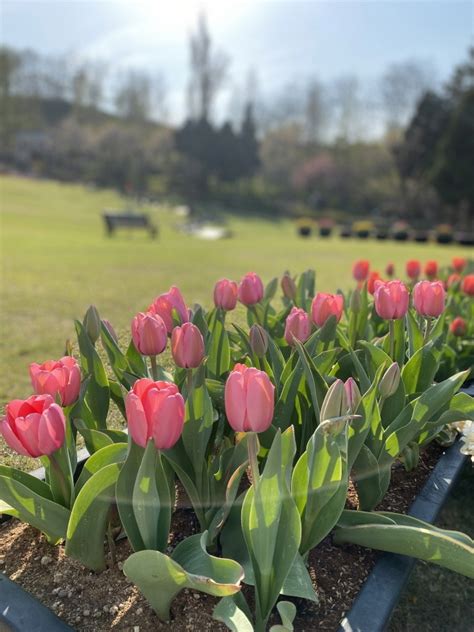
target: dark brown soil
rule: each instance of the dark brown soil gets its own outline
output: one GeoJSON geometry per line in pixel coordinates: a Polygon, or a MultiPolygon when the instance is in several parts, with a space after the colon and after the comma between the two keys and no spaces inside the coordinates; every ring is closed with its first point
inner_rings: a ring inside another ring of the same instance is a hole
{"type": "MultiPolygon", "coordinates": [[[[77,562],[66,557],[62,546],[51,547],[37,530],[11,519],[0,527],[0,567],[7,575],[53,610],[58,616],[80,632],[105,632],[109,630],[137,632],[147,632],[151,630],[172,630],[176,632],[199,630],[226,631],[226,627],[212,619],[212,612],[217,600],[204,594],[185,590],[174,600],[172,607],[172,622],[161,623],[146,601],[121,572],[122,563],[132,551],[125,540],[117,544],[117,564],[99,574],[88,571],[77,562]]],[[[350,545],[339,547],[333,546],[330,536],[311,552],[309,559],[310,573],[319,598],[319,604],[296,600],[298,612],[295,628],[298,632],[323,631],[334,631],[345,612],[349,609],[361,585],[373,567],[378,554],[370,550],[350,545]]],[[[391,487],[379,509],[405,512],[428,477],[442,451],[438,445],[431,444],[421,457],[419,465],[415,471],[406,473],[400,464],[393,468],[391,487]]],[[[181,508],[175,511],[170,545],[174,546],[179,540],[198,531],[192,510],[181,508]]],[[[356,506],[358,497],[352,487],[348,497],[348,506],[356,506]]]]}

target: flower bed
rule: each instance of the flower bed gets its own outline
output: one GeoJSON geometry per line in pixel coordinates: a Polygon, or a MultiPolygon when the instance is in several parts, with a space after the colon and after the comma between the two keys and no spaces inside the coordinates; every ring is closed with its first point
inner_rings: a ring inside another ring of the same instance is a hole
{"type": "MultiPolygon", "coordinates": [[[[440,530],[403,515],[414,496],[408,481],[422,482],[436,460],[436,441],[452,442],[457,434],[453,423],[463,423],[466,452],[472,444],[473,398],[459,390],[468,377],[473,355],[473,280],[467,261],[456,259],[451,270],[439,270],[435,261],[425,265],[426,280],[420,281],[421,267],[416,261],[406,266],[410,282],[384,281],[364,261],[354,264],[355,289],[347,295],[316,293],[314,272],[309,271],[294,279],[288,273],[281,279],[282,299],[276,305],[277,278],[265,287],[256,273],[246,274],[239,284],[225,279],[215,285],[213,311],[187,307],[177,287],[157,297],[146,311],[133,317],[131,345],[122,350],[112,326],[92,307],[77,325],[80,365],[72,357],[29,367],[35,396],[9,403],[0,428],[9,446],[21,454],[43,459],[46,481],[0,465],[0,511],[17,517],[43,532],[58,558],[57,584],[45,598],[61,595],[54,608],[62,613],[62,601],[89,584],[99,603],[108,598],[102,586],[125,586],[119,603],[92,606],[96,620],[108,613],[110,626],[129,616],[128,595],[142,593],[162,622],[174,617],[174,630],[196,616],[194,627],[264,631],[273,623],[283,629],[301,629],[316,617],[334,627],[369,570],[374,556],[353,544],[413,555],[474,577],[474,548],[468,536],[440,530]],[[128,434],[107,426],[110,403],[114,402],[128,423],[128,434]],[[91,455],[76,475],[76,438],[81,434],[91,455]],[[246,307],[248,328],[228,323],[238,300],[246,307]],[[158,362],[169,341],[175,366],[170,372],[158,362]],[[175,507],[177,480],[187,507],[175,507]],[[99,340],[111,366],[107,370],[98,351],[99,340]],[[347,569],[342,586],[334,569],[347,569]],[[343,596],[332,610],[337,592],[343,596]]],[[[11,524],[2,528],[22,565],[8,571],[15,575],[36,575],[38,539],[29,529],[11,524]]],[[[85,615],[66,603],[64,611],[80,629],[85,615]]],[[[54,553],[39,558],[39,567],[50,565],[54,553]]]]}

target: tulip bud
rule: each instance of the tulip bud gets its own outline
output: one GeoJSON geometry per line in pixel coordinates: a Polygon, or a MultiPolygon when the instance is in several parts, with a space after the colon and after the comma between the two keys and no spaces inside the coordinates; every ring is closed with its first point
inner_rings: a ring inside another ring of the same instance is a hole
{"type": "Polygon", "coordinates": [[[353,313],[357,314],[360,312],[361,308],[361,295],[360,291],[357,287],[352,293],[350,301],[350,308],[353,313]]]}
{"type": "Polygon", "coordinates": [[[348,405],[348,407],[351,413],[355,413],[359,406],[361,399],[361,394],[357,384],[352,377],[345,381],[344,387],[348,405]]]}
{"type": "Polygon", "coordinates": [[[293,307],[286,320],[285,326],[284,337],[286,341],[289,345],[293,345],[295,339],[303,343],[308,339],[311,332],[311,325],[309,317],[305,310],[295,307],[293,307]]]}
{"type": "Polygon", "coordinates": [[[283,293],[285,297],[291,300],[295,300],[297,290],[295,282],[288,272],[285,272],[281,280],[281,286],[283,293]]]}
{"type": "Polygon", "coordinates": [[[173,358],[177,366],[184,368],[197,368],[201,363],[204,357],[204,342],[202,334],[196,325],[188,322],[179,327],[173,329],[171,340],[171,346],[173,358]]]}
{"type": "Polygon", "coordinates": [[[391,396],[397,391],[400,381],[400,368],[398,363],[394,362],[387,370],[382,378],[379,383],[379,392],[381,396],[385,399],[391,396]]]}
{"type": "Polygon", "coordinates": [[[445,301],[446,293],[443,284],[439,281],[429,282],[431,281],[421,281],[415,285],[413,292],[413,303],[416,310],[419,314],[425,317],[438,317],[443,311],[445,307],[445,301]]]}
{"type": "Polygon", "coordinates": [[[102,319],[102,323],[107,330],[110,335],[117,344],[118,342],[118,337],[110,321],[106,319],[102,319]]]}
{"type": "Polygon", "coordinates": [[[136,381],[125,399],[126,414],[129,431],[134,442],[141,447],[145,448],[149,439],[153,439],[157,449],[169,449],[177,442],[183,430],[185,411],[185,406],[183,398],[175,384],[164,381],[155,381],[147,378],[143,378],[136,381]]]}
{"type": "Polygon", "coordinates": [[[252,351],[256,356],[260,358],[264,357],[268,349],[268,335],[266,331],[258,324],[254,324],[251,328],[249,334],[250,344],[252,351]]]}
{"type": "Polygon", "coordinates": [[[374,299],[376,312],[382,318],[388,320],[402,319],[407,312],[409,303],[409,294],[407,288],[402,282],[397,280],[387,282],[375,281],[374,299]]]}
{"type": "Polygon", "coordinates": [[[274,387],[266,373],[253,367],[237,364],[229,375],[225,387],[225,409],[227,418],[232,428],[237,432],[265,432],[272,423],[274,408],[274,387]]]}
{"type": "Polygon", "coordinates": [[[236,282],[226,279],[221,279],[216,284],[214,290],[214,305],[218,308],[228,311],[235,309],[238,295],[238,287],[236,282]]]}
{"type": "Polygon", "coordinates": [[[83,323],[86,332],[89,338],[94,345],[100,336],[100,328],[101,322],[100,317],[98,311],[94,305],[91,305],[86,312],[83,323]]]}
{"type": "Polygon", "coordinates": [[[331,386],[326,394],[321,408],[320,415],[321,422],[334,418],[340,417],[348,413],[348,404],[345,386],[341,379],[337,379],[331,386]]]}
{"type": "Polygon", "coordinates": [[[312,302],[311,310],[312,320],[318,327],[322,327],[330,316],[335,316],[338,323],[342,316],[344,304],[344,296],[337,294],[317,293],[312,302]]]}
{"type": "Polygon", "coordinates": [[[465,320],[461,317],[456,317],[450,325],[450,332],[454,335],[460,337],[465,336],[467,329],[467,324],[465,320]]]}
{"type": "Polygon", "coordinates": [[[262,301],[264,294],[264,287],[261,279],[255,272],[249,272],[241,280],[238,289],[238,298],[241,303],[247,306],[251,306],[262,301]]]}
{"type": "Polygon", "coordinates": [[[131,328],[133,342],[135,347],[140,354],[148,356],[155,356],[163,352],[166,347],[167,341],[167,329],[164,320],[156,313],[150,312],[144,313],[140,312],[132,319],[131,328]]]}
{"type": "Polygon", "coordinates": [[[392,278],[394,275],[395,271],[395,267],[393,263],[391,262],[389,263],[388,263],[385,269],[385,274],[390,278],[392,278]]]}

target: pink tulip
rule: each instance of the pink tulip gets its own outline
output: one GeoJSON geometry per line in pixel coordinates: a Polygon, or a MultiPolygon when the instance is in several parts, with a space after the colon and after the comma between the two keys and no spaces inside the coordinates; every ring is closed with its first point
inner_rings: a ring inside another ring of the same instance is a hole
{"type": "Polygon", "coordinates": [[[367,260],[359,260],[354,263],[352,270],[353,278],[361,283],[367,279],[369,272],[370,262],[367,260]]]}
{"type": "Polygon", "coordinates": [[[136,381],[132,388],[127,395],[125,401],[128,426],[133,441],[138,445],[145,448],[149,439],[153,439],[157,449],[167,449],[172,447],[178,440],[181,435],[184,423],[185,407],[183,398],[175,384],[164,381],[154,381],[147,378],[143,378],[136,381]]]}
{"type": "Polygon", "coordinates": [[[175,310],[181,322],[181,324],[189,321],[189,314],[183,298],[180,291],[176,286],[172,286],[168,292],[161,295],[154,299],[148,310],[161,316],[166,326],[168,334],[171,334],[174,325],[173,320],[173,310],[175,310]]]}
{"type": "Polygon", "coordinates": [[[402,319],[407,312],[409,303],[409,293],[407,287],[399,280],[384,282],[376,280],[374,293],[375,307],[377,314],[382,318],[388,320],[402,319]]]}
{"type": "Polygon", "coordinates": [[[141,355],[151,356],[155,356],[163,352],[166,347],[167,341],[167,328],[162,317],[156,313],[150,312],[145,313],[140,312],[132,319],[131,328],[133,342],[135,347],[141,355]]]}
{"type": "Polygon", "coordinates": [[[203,337],[199,329],[193,324],[188,322],[179,327],[175,327],[172,332],[171,343],[172,355],[176,365],[182,368],[197,368],[201,363],[204,356],[204,342],[203,337]]]}
{"type": "Polygon", "coordinates": [[[336,321],[339,322],[342,316],[344,301],[343,295],[337,294],[317,293],[312,302],[311,313],[312,311],[312,320],[317,326],[322,327],[330,316],[336,316],[336,321]]]}
{"type": "Polygon", "coordinates": [[[424,272],[425,276],[429,279],[434,279],[437,277],[438,273],[438,265],[437,261],[433,260],[428,260],[430,261],[427,261],[424,268],[424,272]]]}
{"type": "Polygon", "coordinates": [[[12,400],[6,407],[6,414],[0,421],[0,431],[9,447],[22,455],[36,458],[44,455],[49,456],[63,445],[65,437],[65,429],[66,423],[63,411],[59,405],[55,403],[53,397],[47,393],[42,395],[34,395],[25,400],[12,400]]]}
{"type": "Polygon", "coordinates": [[[81,372],[77,361],[72,356],[65,356],[57,361],[48,361],[42,364],[31,363],[29,367],[30,378],[35,393],[39,395],[47,394],[55,398],[58,394],[61,401],[61,406],[68,406],[75,402],[79,396],[81,380],[81,372]]]}
{"type": "Polygon", "coordinates": [[[238,294],[238,287],[236,282],[226,279],[221,279],[216,284],[214,290],[214,302],[216,307],[228,311],[232,311],[236,306],[238,294]]]}
{"type": "Polygon", "coordinates": [[[240,364],[236,364],[229,376],[225,386],[225,408],[228,421],[235,432],[263,432],[268,429],[272,421],[274,409],[274,387],[266,373],[255,368],[240,364]]]}
{"type": "Polygon", "coordinates": [[[295,307],[293,307],[286,320],[284,336],[287,343],[290,345],[294,344],[295,339],[303,343],[308,339],[311,331],[311,325],[309,317],[305,310],[295,307]]]}
{"type": "Polygon", "coordinates": [[[446,293],[442,281],[425,281],[427,280],[416,283],[413,292],[413,303],[416,310],[420,315],[427,317],[437,317],[443,312],[445,305],[445,299],[446,293]]]}
{"type": "Polygon", "coordinates": [[[264,287],[261,278],[256,273],[250,272],[245,275],[241,280],[238,289],[238,297],[240,302],[247,306],[254,305],[262,300],[264,293],[264,287]]]}

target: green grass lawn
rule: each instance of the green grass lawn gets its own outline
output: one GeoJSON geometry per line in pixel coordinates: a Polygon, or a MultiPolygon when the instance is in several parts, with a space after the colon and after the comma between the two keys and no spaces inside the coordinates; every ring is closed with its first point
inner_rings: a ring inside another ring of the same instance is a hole
{"type": "Polygon", "coordinates": [[[351,286],[351,264],[355,258],[369,258],[381,273],[388,261],[394,261],[400,271],[408,258],[438,259],[441,264],[447,264],[453,255],[468,255],[467,249],[437,246],[334,239],[298,239],[291,221],[274,222],[260,219],[228,216],[229,225],[235,236],[231,239],[214,242],[204,241],[180,233],[174,227],[180,220],[166,208],[153,207],[148,209],[153,221],[161,226],[159,239],[151,240],[144,231],[120,232],[113,238],[106,237],[101,217],[104,207],[123,208],[125,203],[115,192],[91,190],[82,186],[14,177],[1,177],[0,182],[2,214],[2,317],[0,391],[0,401],[30,395],[27,367],[30,362],[59,357],[63,352],[65,340],[74,336],[72,320],[82,315],[91,302],[120,330],[128,329],[131,317],[172,284],[180,286],[188,303],[211,304],[214,281],[223,276],[237,279],[247,271],[254,270],[266,281],[288,269],[295,274],[311,266],[317,270],[317,289],[329,291],[351,286]]]}

